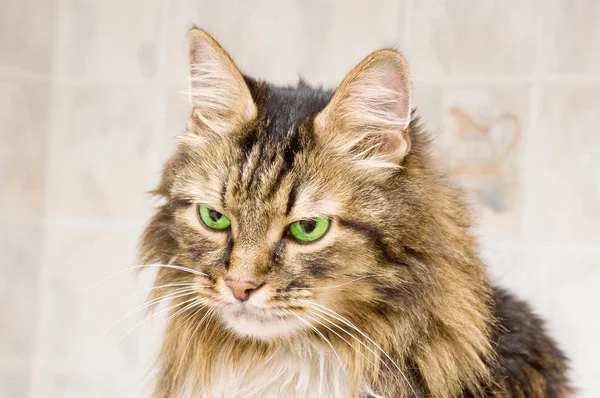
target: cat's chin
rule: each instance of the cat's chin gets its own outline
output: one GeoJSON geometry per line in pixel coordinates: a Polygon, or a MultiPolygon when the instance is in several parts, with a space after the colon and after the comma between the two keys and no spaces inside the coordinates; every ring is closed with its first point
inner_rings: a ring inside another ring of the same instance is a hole
{"type": "Polygon", "coordinates": [[[227,327],[242,337],[264,340],[270,340],[275,338],[288,336],[297,332],[306,326],[293,317],[284,318],[273,316],[258,315],[246,310],[241,311],[222,311],[222,317],[227,327]]]}

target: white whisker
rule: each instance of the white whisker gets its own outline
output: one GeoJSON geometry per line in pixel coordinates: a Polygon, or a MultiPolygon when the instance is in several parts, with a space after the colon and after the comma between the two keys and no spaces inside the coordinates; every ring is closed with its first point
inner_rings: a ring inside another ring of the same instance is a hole
{"type": "MultiPolygon", "coordinates": [[[[334,322],[315,312],[314,309],[311,309],[311,312],[316,316],[328,322],[333,326],[336,327],[351,337],[364,347],[371,353],[373,354],[375,358],[379,361],[387,368],[397,381],[399,381],[394,371],[381,359],[380,355],[376,352],[370,347],[365,344],[361,340],[339,325],[334,322]]],[[[374,363],[369,360],[364,354],[357,350],[364,358],[368,360],[370,364],[374,366],[374,363]]],[[[338,335],[342,339],[354,348],[347,340],[338,335]]],[[[327,327],[326,324],[322,326],[327,327]]],[[[332,329],[333,334],[334,333],[332,329]]]]}
{"type": "Polygon", "coordinates": [[[193,289],[186,288],[184,289],[180,289],[171,292],[167,294],[144,303],[141,305],[129,311],[100,332],[100,336],[107,334],[111,329],[124,320],[135,313],[158,303],[163,300],[168,299],[172,299],[185,296],[193,293],[193,289]],[[182,294],[187,291],[189,293],[182,294]]]}
{"type": "Polygon", "coordinates": [[[315,288],[290,288],[290,290],[324,290],[337,288],[342,287],[355,282],[361,280],[369,278],[384,276],[387,276],[384,274],[378,274],[374,275],[369,275],[360,277],[344,283],[332,286],[319,287],[315,288]]]}
{"type": "Polygon", "coordinates": [[[199,312],[204,308],[202,305],[210,301],[206,301],[199,304],[198,303],[198,308],[190,312],[190,314],[182,321],[180,325],[169,333],[165,338],[172,335],[172,334],[177,332],[179,330],[188,322],[199,312]]]}
{"type": "Polygon", "coordinates": [[[414,396],[418,396],[412,385],[402,370],[395,361],[391,358],[389,354],[379,346],[376,342],[363,332],[354,325],[348,320],[344,317],[336,312],[328,308],[317,303],[302,299],[298,299],[298,300],[323,309],[314,308],[314,309],[330,316],[345,324],[359,333],[381,351],[382,354],[395,366],[402,376],[412,391],[414,396]]]}
{"type": "Polygon", "coordinates": [[[174,375],[178,375],[184,360],[185,356],[194,336],[207,317],[211,316],[211,315],[214,311],[214,307],[209,309],[206,313],[201,319],[193,331],[185,347],[178,365],[177,370],[174,375]]]}
{"type": "Polygon", "coordinates": [[[185,286],[192,287],[192,286],[197,287],[204,287],[204,285],[196,285],[195,283],[189,282],[180,282],[182,283],[177,283],[167,284],[156,286],[149,288],[141,290],[128,296],[122,300],[123,302],[131,299],[134,297],[144,293],[163,288],[174,287],[181,287],[185,286]]]}
{"type": "MultiPolygon", "coordinates": [[[[361,352],[360,351],[356,349],[356,347],[343,337],[332,329],[319,320],[307,315],[307,317],[308,317],[318,324],[324,327],[331,332],[348,344],[349,346],[357,352],[373,366],[374,366],[374,363],[361,352]]],[[[320,316],[314,312],[311,312],[316,316],[320,316]]],[[[321,317],[319,318],[326,319],[322,317],[321,317]]]]}
{"type": "Polygon", "coordinates": [[[288,312],[294,316],[299,320],[306,325],[321,337],[329,346],[338,360],[340,364],[341,368],[347,374],[345,366],[339,355],[331,343],[317,328],[312,325],[307,321],[297,314],[291,311],[292,310],[287,310],[288,312]]]}
{"type": "Polygon", "coordinates": [[[191,312],[181,323],[178,327],[171,331],[170,332],[169,334],[165,336],[165,338],[175,333],[179,330],[187,323],[191,320],[192,320],[195,315],[203,309],[204,309],[203,304],[209,303],[218,304],[214,299],[207,297],[203,297],[205,298],[200,299],[198,303],[198,308],[192,311],[191,312]]]}
{"type": "Polygon", "coordinates": [[[197,298],[193,298],[191,299],[171,306],[165,309],[151,315],[147,317],[143,320],[138,323],[116,342],[115,345],[116,346],[123,340],[138,327],[142,324],[146,322],[150,319],[158,315],[173,309],[182,305],[184,305],[196,299],[197,298]]]}
{"type": "Polygon", "coordinates": [[[89,286],[83,289],[81,293],[85,292],[110,279],[118,275],[128,271],[145,268],[166,268],[178,270],[201,276],[208,276],[208,275],[199,271],[195,270],[185,267],[176,265],[166,264],[147,264],[145,265],[140,265],[126,268],[122,270],[116,272],[89,286]]]}
{"type": "Polygon", "coordinates": [[[166,324],[174,318],[179,315],[198,306],[199,306],[208,302],[208,299],[202,298],[195,301],[183,308],[170,315],[168,318],[167,317],[163,323],[164,324],[166,324]]]}

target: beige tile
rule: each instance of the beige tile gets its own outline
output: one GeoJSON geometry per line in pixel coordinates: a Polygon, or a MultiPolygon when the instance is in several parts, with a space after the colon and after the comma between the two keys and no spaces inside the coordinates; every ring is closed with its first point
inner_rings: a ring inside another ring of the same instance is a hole
{"type": "Polygon", "coordinates": [[[0,79],[0,137],[0,210],[0,220],[6,221],[10,219],[35,218],[40,216],[43,204],[43,188],[45,153],[48,129],[49,88],[47,83],[23,81],[16,79],[0,79]]]}
{"type": "Polygon", "coordinates": [[[413,12],[410,19],[410,33],[408,44],[408,58],[417,79],[445,76],[486,75],[526,75],[531,73],[535,60],[536,35],[538,10],[534,1],[512,2],[498,2],[471,0],[424,0],[414,1],[413,12]]]}
{"type": "Polygon", "coordinates": [[[143,371],[135,369],[87,369],[83,368],[73,369],[56,369],[49,367],[40,369],[35,375],[30,398],[79,398],[83,397],[90,398],[122,397],[131,398],[143,398],[151,396],[150,383],[143,371]]]}
{"type": "Polygon", "coordinates": [[[526,257],[520,249],[510,248],[485,247],[482,254],[482,258],[487,266],[488,273],[494,286],[507,290],[512,294],[521,299],[526,300],[536,307],[545,297],[544,286],[539,283],[538,269],[530,264],[526,263],[526,257]]]}
{"type": "MultiPolygon", "coordinates": [[[[401,48],[406,0],[382,0],[364,2],[337,0],[302,2],[300,17],[302,26],[302,34],[291,46],[304,51],[298,71],[308,82],[321,84],[331,87],[337,86],[348,72],[367,55],[382,48],[401,48]]],[[[271,62],[268,58],[264,58],[263,63],[271,62]]]]}
{"type": "Polygon", "coordinates": [[[52,56],[54,45],[54,27],[55,23],[54,0],[41,0],[33,2],[26,2],[19,0],[6,0],[0,6],[0,67],[13,68],[41,74],[48,75],[52,67],[52,56]]]}
{"type": "Polygon", "coordinates": [[[383,0],[367,2],[348,2],[340,0],[298,2],[289,0],[280,1],[272,0],[255,2],[235,1],[212,2],[208,1],[173,1],[169,13],[169,21],[167,45],[167,70],[170,79],[179,83],[185,82],[187,71],[185,52],[185,37],[187,29],[194,24],[208,31],[223,45],[244,73],[280,84],[296,83],[300,74],[313,83],[337,84],[352,67],[372,51],[385,46],[398,46],[401,14],[404,8],[404,1],[383,0]]]}
{"type": "Polygon", "coordinates": [[[178,85],[171,84],[166,86],[165,93],[165,127],[166,133],[163,138],[167,137],[163,145],[165,152],[170,153],[174,148],[174,138],[186,130],[188,121],[191,113],[191,108],[189,96],[186,92],[186,88],[178,85]]]}
{"type": "MultiPolygon", "coordinates": [[[[416,109],[416,114],[423,129],[427,132],[433,143],[431,154],[440,160],[444,157],[440,150],[439,140],[443,137],[443,133],[445,129],[442,116],[442,89],[438,86],[413,84],[412,103],[413,109],[416,109]]],[[[444,163],[443,168],[447,167],[444,163]]]]}
{"type": "Polygon", "coordinates": [[[523,195],[523,144],[525,135],[529,133],[529,98],[530,88],[526,85],[480,86],[451,87],[443,89],[441,93],[442,130],[437,140],[438,152],[441,156],[442,163],[452,179],[466,189],[470,201],[473,205],[478,221],[477,232],[487,241],[518,239],[520,235],[523,195]]]}
{"type": "Polygon", "coordinates": [[[600,346],[597,342],[600,319],[597,315],[600,304],[600,291],[597,286],[600,279],[600,254],[596,253],[571,252],[567,251],[559,252],[544,247],[536,249],[529,263],[538,270],[538,285],[543,288],[538,294],[544,297],[537,308],[542,316],[547,319],[550,332],[556,339],[567,354],[571,361],[573,383],[580,391],[580,396],[595,397],[600,389],[597,374],[597,359],[600,354],[600,346]]]}
{"type": "Polygon", "coordinates": [[[138,359],[139,353],[137,340],[144,328],[138,327],[122,340],[123,336],[147,315],[144,311],[136,312],[108,330],[111,325],[129,311],[142,304],[146,296],[142,294],[126,300],[131,295],[147,287],[152,271],[137,279],[133,270],[119,272],[135,265],[136,244],[140,231],[133,229],[98,229],[54,226],[50,225],[47,231],[45,262],[47,276],[43,282],[42,304],[36,355],[44,362],[69,366],[84,366],[88,368],[108,368],[123,369],[136,367],[139,363],[138,359]]]}
{"type": "Polygon", "coordinates": [[[0,357],[4,356],[30,358],[33,352],[36,324],[41,254],[43,234],[41,223],[3,223],[0,227],[0,297],[0,326],[0,357]]]}
{"type": "Polygon", "coordinates": [[[598,21],[600,17],[600,2],[592,0],[586,1],[551,0],[544,2],[542,17],[541,54],[541,70],[548,73],[575,74],[588,74],[598,76],[600,72],[600,54],[598,50],[600,46],[600,25],[598,21]]]}
{"type": "Polygon", "coordinates": [[[416,113],[421,122],[434,140],[437,140],[443,129],[442,120],[441,97],[441,88],[437,86],[430,86],[414,85],[412,95],[412,105],[417,111],[416,113]]]}
{"type": "Polygon", "coordinates": [[[185,39],[187,31],[191,26],[195,25],[209,31],[231,55],[242,71],[256,77],[265,78],[278,83],[288,83],[298,81],[298,68],[303,51],[294,45],[302,38],[303,28],[299,16],[301,3],[289,0],[279,1],[275,0],[255,2],[237,1],[230,0],[217,2],[204,0],[183,0],[170,3],[166,46],[167,70],[168,78],[181,85],[186,82],[188,69],[185,48],[185,39]]]}
{"type": "Polygon", "coordinates": [[[174,84],[170,84],[165,88],[164,99],[165,97],[164,124],[164,130],[158,135],[154,153],[152,159],[152,163],[150,167],[150,184],[154,187],[158,185],[160,178],[162,168],[166,160],[174,153],[176,146],[176,137],[185,131],[191,111],[189,97],[186,93],[185,87],[174,84]]]}
{"type": "Polygon", "coordinates": [[[128,85],[124,86],[57,86],[54,98],[54,123],[50,144],[46,207],[48,213],[54,216],[84,217],[140,222],[146,220],[148,205],[148,190],[147,177],[150,154],[157,134],[162,131],[163,115],[160,109],[162,90],[146,86],[128,85]]]}
{"type": "Polygon", "coordinates": [[[77,78],[111,80],[116,79],[147,78],[156,77],[159,69],[160,55],[165,14],[162,7],[165,2],[157,0],[109,1],[77,0],[59,0],[58,4],[60,16],[60,21],[57,40],[56,65],[58,75],[65,79],[77,78]]]}
{"type": "Polygon", "coordinates": [[[588,242],[596,245],[600,240],[600,144],[599,136],[600,116],[600,89],[596,88],[545,87],[540,94],[539,124],[535,132],[535,158],[532,165],[535,176],[533,188],[535,205],[533,209],[532,232],[539,240],[588,242]]]}
{"type": "Polygon", "coordinates": [[[30,378],[31,370],[29,365],[19,364],[20,365],[6,366],[0,366],[0,397],[12,398],[23,397],[28,397],[30,390],[30,378]]]}

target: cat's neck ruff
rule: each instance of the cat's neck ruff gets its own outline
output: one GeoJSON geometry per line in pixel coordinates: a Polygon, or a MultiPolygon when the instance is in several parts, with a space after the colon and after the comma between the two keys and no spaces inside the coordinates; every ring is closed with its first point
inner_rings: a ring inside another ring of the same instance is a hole
{"type": "Polygon", "coordinates": [[[342,364],[342,360],[327,346],[304,341],[296,343],[292,346],[271,347],[267,352],[259,355],[250,351],[241,354],[239,358],[232,359],[232,353],[227,344],[215,355],[213,365],[210,370],[209,381],[210,389],[199,391],[188,390],[183,396],[210,398],[227,397],[227,398],[242,397],[347,397],[351,396],[347,367],[342,364]]]}

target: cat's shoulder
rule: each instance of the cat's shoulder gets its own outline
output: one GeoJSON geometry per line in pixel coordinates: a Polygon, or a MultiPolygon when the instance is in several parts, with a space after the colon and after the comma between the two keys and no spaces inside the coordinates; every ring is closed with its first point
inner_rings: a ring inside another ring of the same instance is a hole
{"type": "Polygon", "coordinates": [[[505,396],[514,397],[571,397],[572,391],[566,375],[568,368],[567,359],[547,332],[543,321],[537,316],[526,302],[518,299],[503,289],[494,289],[494,312],[497,322],[493,342],[496,353],[496,359],[491,366],[495,379],[505,391],[505,396]]]}

